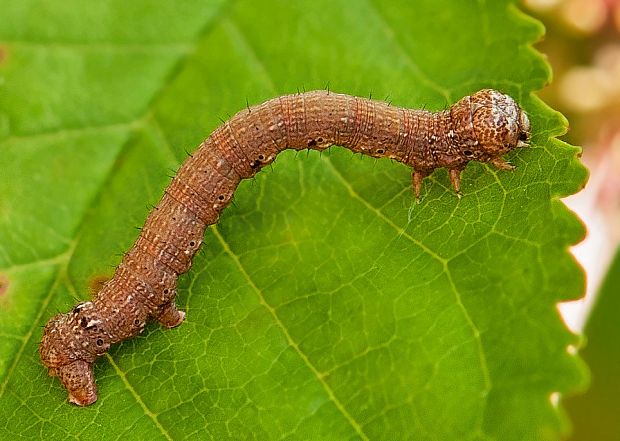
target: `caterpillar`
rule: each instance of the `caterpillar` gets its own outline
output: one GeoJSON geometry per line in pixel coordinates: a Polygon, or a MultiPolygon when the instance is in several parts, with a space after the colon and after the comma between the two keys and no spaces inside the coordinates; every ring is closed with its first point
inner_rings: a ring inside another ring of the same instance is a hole
{"type": "Polygon", "coordinates": [[[40,357],[50,376],[58,377],[68,393],[68,401],[83,407],[98,400],[93,368],[95,360],[107,352],[111,345],[142,333],[147,320],[156,320],[169,329],[184,322],[185,314],[175,306],[177,277],[189,270],[194,253],[200,248],[206,226],[217,222],[221,211],[227,206],[241,180],[251,177],[274,160],[279,152],[288,148],[321,150],[337,145],[374,157],[387,157],[412,167],[412,182],[416,200],[420,198],[423,179],[437,168],[447,167],[453,189],[460,195],[460,173],[471,160],[487,162],[498,168],[509,170],[514,167],[501,157],[516,147],[526,146],[530,133],[530,123],[526,114],[511,97],[495,90],[484,89],[462,99],[447,110],[436,112],[395,107],[383,102],[325,91],[315,91],[278,97],[241,111],[217,128],[182,165],[166,190],[158,205],[151,211],[135,244],[124,256],[114,275],[91,300],[77,304],[70,312],[56,315],[45,326],[39,348],[40,357]]]}

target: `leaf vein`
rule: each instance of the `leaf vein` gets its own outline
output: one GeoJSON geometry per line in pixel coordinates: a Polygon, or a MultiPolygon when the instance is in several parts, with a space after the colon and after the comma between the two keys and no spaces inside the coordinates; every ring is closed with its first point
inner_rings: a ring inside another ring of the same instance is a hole
{"type": "Polygon", "coordinates": [[[288,343],[295,351],[304,363],[312,372],[325,391],[329,398],[359,436],[364,440],[369,440],[360,425],[347,410],[335,394],[333,390],[325,380],[323,374],[317,369],[295,341],[284,324],[280,319],[275,310],[267,301],[262,291],[254,282],[245,269],[238,256],[231,248],[219,231],[215,224],[211,228],[214,234],[226,252],[234,262],[242,276],[245,278],[248,284],[257,295],[260,303],[272,317],[275,323],[282,331],[288,343]]]}
{"type": "Polygon", "coordinates": [[[170,440],[174,439],[170,435],[166,429],[161,423],[155,413],[151,411],[131,384],[128,379],[124,371],[119,367],[111,356],[106,352],[106,357],[114,369],[116,373],[123,382],[124,385],[141,408],[145,415],[151,419],[154,424],[166,438],[166,439],[170,440]]]}

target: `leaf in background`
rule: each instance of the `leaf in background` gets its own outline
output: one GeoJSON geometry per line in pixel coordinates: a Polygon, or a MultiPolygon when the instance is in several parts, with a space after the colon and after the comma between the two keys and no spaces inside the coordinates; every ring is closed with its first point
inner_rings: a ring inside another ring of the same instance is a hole
{"type": "Polygon", "coordinates": [[[618,325],[618,317],[620,309],[620,297],[617,290],[620,285],[620,248],[618,250],[596,299],[596,303],[590,315],[584,332],[587,338],[587,345],[580,353],[590,366],[592,379],[590,389],[584,394],[566,400],[566,406],[574,427],[570,441],[588,441],[593,439],[601,441],[615,441],[620,439],[620,423],[618,419],[618,393],[620,389],[620,380],[618,376],[620,369],[620,329],[618,325]]]}
{"type": "Polygon", "coordinates": [[[577,341],[560,320],[555,303],[581,295],[584,276],[565,249],[583,236],[583,227],[556,198],[575,192],[584,184],[586,173],[575,157],[578,150],[552,138],[565,132],[565,121],[531,94],[550,80],[548,65],[529,45],[542,35],[542,27],[506,1],[312,1],[166,2],[2,0],[0,32],[0,173],[0,433],[3,437],[108,439],[138,436],[142,439],[557,439],[567,424],[550,399],[551,392],[570,392],[584,382],[584,366],[565,349],[577,341]],[[323,155],[282,153],[273,168],[242,184],[218,225],[209,229],[191,271],[181,278],[178,302],[189,314],[183,326],[167,332],[152,324],[143,335],[115,347],[95,368],[101,399],[86,410],[70,406],[58,381],[47,377],[36,352],[42,326],[55,312],[67,310],[112,272],[172,174],[190,151],[224,119],[246,106],[280,94],[322,88],[328,81],[333,91],[391,99],[396,105],[441,109],[481,87],[495,87],[514,96],[527,110],[533,123],[532,148],[510,155],[518,170],[510,174],[472,163],[464,173],[462,199],[455,198],[444,170],[427,182],[421,205],[412,201],[409,170],[400,164],[354,156],[338,147],[323,155]]]}

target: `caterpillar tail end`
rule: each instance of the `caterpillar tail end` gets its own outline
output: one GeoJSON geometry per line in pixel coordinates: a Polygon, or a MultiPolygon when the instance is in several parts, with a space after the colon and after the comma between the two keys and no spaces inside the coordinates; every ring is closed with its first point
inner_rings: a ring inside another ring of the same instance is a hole
{"type": "MultiPolygon", "coordinates": [[[[88,343],[90,340],[78,339],[70,331],[80,327],[77,321],[78,313],[88,309],[91,303],[87,302],[79,305],[74,309],[77,313],[69,314],[59,314],[51,319],[45,327],[39,347],[39,353],[43,364],[47,369],[50,376],[57,377],[68,392],[68,401],[79,406],[87,406],[97,401],[97,391],[93,369],[93,365],[96,355],[89,352],[84,342],[88,343]]],[[[106,351],[109,345],[104,344],[99,346],[102,351],[106,351]]],[[[95,341],[104,341],[97,335],[95,341]]]]}
{"type": "Polygon", "coordinates": [[[77,360],[69,364],[54,368],[50,368],[48,372],[50,376],[57,376],[68,392],[68,401],[79,406],[87,406],[92,404],[97,401],[97,390],[93,371],[92,364],[82,360],[77,360]]]}

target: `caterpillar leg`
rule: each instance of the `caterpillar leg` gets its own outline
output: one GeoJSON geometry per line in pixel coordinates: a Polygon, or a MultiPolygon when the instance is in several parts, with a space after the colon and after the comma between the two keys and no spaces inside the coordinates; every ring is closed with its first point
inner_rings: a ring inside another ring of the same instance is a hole
{"type": "Polygon", "coordinates": [[[511,164],[499,156],[494,158],[489,162],[494,166],[499,169],[506,170],[514,170],[515,166],[511,164]]]}
{"type": "Polygon", "coordinates": [[[172,301],[163,307],[160,314],[157,319],[162,325],[169,328],[173,328],[179,325],[184,321],[185,317],[185,312],[178,310],[174,301],[172,301]]]}
{"type": "Polygon", "coordinates": [[[449,171],[449,175],[452,186],[454,189],[456,193],[459,198],[461,197],[460,184],[460,175],[462,171],[461,169],[450,169],[449,171]]]}
{"type": "Polygon", "coordinates": [[[426,170],[413,170],[412,175],[412,183],[416,201],[420,202],[421,191],[423,179],[431,173],[426,170]]]}

